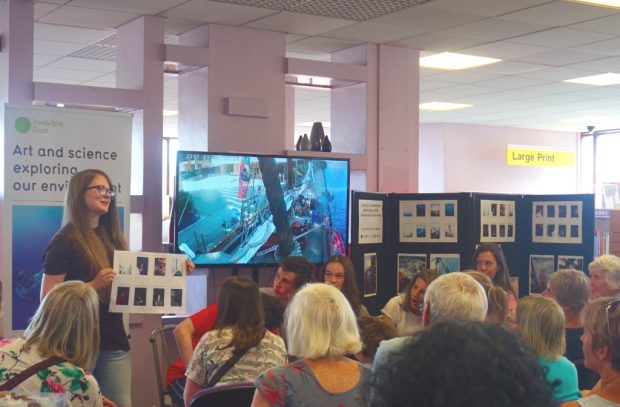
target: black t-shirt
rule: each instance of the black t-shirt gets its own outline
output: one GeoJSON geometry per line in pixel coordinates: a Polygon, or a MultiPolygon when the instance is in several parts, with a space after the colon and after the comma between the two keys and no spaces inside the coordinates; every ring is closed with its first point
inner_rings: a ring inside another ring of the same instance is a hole
{"type": "Polygon", "coordinates": [[[565,328],[566,346],[565,357],[575,364],[577,369],[580,391],[585,389],[590,390],[595,385],[599,378],[597,373],[585,367],[584,362],[584,357],[582,345],[580,338],[584,332],[583,328],[565,328]]]}
{"type": "MultiPolygon", "coordinates": [[[[65,281],[76,280],[87,282],[92,281],[94,276],[91,272],[90,262],[81,250],[72,233],[72,225],[66,225],[55,235],[45,251],[43,262],[43,270],[46,275],[59,275],[66,274],[65,281]]],[[[109,312],[109,304],[100,302],[99,313],[100,339],[100,350],[104,351],[111,350],[129,351],[129,343],[124,328],[122,314],[109,312]]]]}

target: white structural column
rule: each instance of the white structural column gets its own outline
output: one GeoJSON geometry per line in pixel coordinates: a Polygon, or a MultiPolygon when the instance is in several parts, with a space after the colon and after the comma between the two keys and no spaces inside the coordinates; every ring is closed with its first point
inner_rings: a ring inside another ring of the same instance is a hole
{"type": "Polygon", "coordinates": [[[378,192],[418,192],[419,151],[419,51],[407,48],[384,45],[379,45],[379,98],[378,121],[379,125],[378,142],[378,192]]]}
{"type": "MultiPolygon", "coordinates": [[[[132,241],[141,231],[142,251],[162,251],[162,153],[163,105],[164,18],[149,16],[142,16],[117,28],[117,87],[121,88],[142,90],[143,102],[143,109],[135,111],[132,140],[132,197],[142,195],[142,199],[132,199],[132,209],[142,215],[132,216],[132,241]]],[[[154,374],[149,374],[155,370],[150,349],[147,345],[151,331],[161,325],[160,315],[132,315],[129,320],[129,325],[132,365],[132,398],[134,406],[141,407],[158,404],[154,374]]]]}
{"type": "Polygon", "coordinates": [[[150,251],[159,251],[163,248],[161,243],[162,213],[162,148],[163,126],[163,95],[164,21],[162,17],[142,16],[117,28],[117,87],[128,89],[142,89],[143,99],[143,109],[135,112],[132,145],[132,195],[143,195],[142,210],[142,249],[150,251]]]}
{"type": "MultiPolygon", "coordinates": [[[[208,136],[209,132],[208,117],[208,89],[209,67],[203,67],[179,74],[178,82],[178,98],[179,114],[178,118],[179,128],[179,149],[184,150],[206,151],[208,147],[208,136]]],[[[208,25],[204,25],[179,35],[179,45],[208,48],[208,25]]]]}

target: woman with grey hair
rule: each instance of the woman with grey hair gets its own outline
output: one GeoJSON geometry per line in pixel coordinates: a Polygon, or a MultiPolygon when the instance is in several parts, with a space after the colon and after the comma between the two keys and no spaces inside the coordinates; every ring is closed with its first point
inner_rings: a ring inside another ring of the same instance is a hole
{"type": "Polygon", "coordinates": [[[360,352],[362,347],[355,315],[345,296],[336,288],[327,284],[315,283],[304,286],[293,298],[286,311],[286,328],[288,336],[289,353],[300,359],[283,367],[273,368],[262,374],[256,381],[256,390],[252,404],[253,407],[272,406],[332,405],[355,406],[365,406],[361,391],[370,379],[370,370],[346,356],[360,352]]]}
{"type": "Polygon", "coordinates": [[[620,258],[614,255],[603,255],[593,260],[588,266],[588,270],[590,275],[591,291],[590,299],[592,300],[603,297],[615,297],[620,296],[620,258]]]}

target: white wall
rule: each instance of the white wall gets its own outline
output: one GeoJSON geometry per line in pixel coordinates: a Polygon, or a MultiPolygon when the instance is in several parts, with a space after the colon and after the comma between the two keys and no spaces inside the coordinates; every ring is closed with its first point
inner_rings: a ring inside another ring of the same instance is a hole
{"type": "Polygon", "coordinates": [[[508,144],[515,144],[563,149],[578,152],[578,134],[574,133],[462,124],[420,124],[420,192],[480,192],[542,194],[557,194],[578,193],[577,166],[566,168],[512,166],[506,165],[506,148],[508,144]]]}

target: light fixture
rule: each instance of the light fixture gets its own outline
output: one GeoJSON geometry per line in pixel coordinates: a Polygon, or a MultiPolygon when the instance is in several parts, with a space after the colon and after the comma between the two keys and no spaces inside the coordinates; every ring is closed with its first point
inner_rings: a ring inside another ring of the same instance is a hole
{"type": "Polygon", "coordinates": [[[313,76],[300,75],[296,75],[297,81],[298,84],[319,87],[330,87],[332,79],[327,77],[313,76]]]}
{"type": "Polygon", "coordinates": [[[451,103],[443,102],[439,102],[433,101],[435,102],[429,102],[420,104],[419,107],[420,110],[433,111],[444,111],[455,110],[473,107],[475,105],[469,104],[451,103]]]}
{"type": "Polygon", "coordinates": [[[165,110],[164,108],[163,112],[163,116],[166,117],[178,115],[178,111],[174,110],[165,110]]]}
{"type": "Polygon", "coordinates": [[[503,61],[500,59],[447,52],[443,52],[420,58],[420,67],[449,70],[456,70],[465,69],[482,66],[503,61]]]}
{"type": "Polygon", "coordinates": [[[582,3],[591,5],[608,7],[613,8],[620,8],[620,0],[570,0],[573,2],[582,3]]]}
{"type": "Polygon", "coordinates": [[[606,86],[620,84],[620,74],[612,73],[604,73],[606,74],[601,74],[583,77],[565,80],[563,82],[600,86],[606,86]]]}

